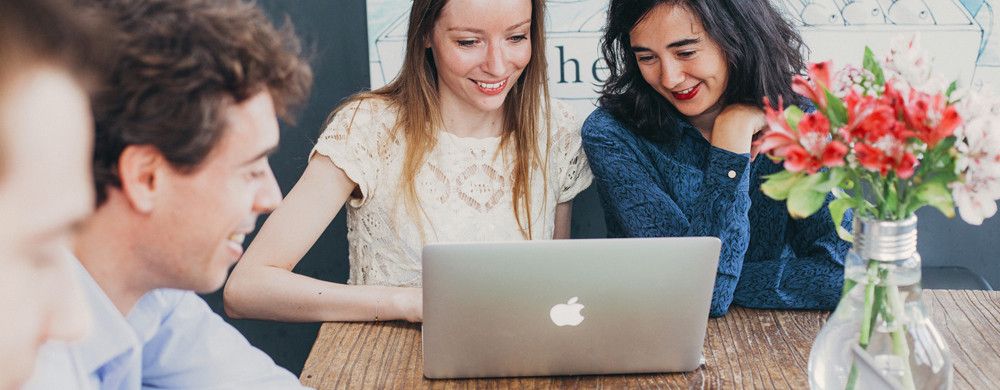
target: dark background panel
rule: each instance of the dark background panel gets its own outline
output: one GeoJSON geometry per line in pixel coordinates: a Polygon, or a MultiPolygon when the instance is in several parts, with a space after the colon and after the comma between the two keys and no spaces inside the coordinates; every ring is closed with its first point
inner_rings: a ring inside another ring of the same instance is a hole
{"type": "MultiPolygon", "coordinates": [[[[270,158],[270,162],[283,193],[287,194],[307,165],[308,154],[321,131],[321,127],[328,113],[345,97],[369,87],[369,71],[367,51],[366,13],[364,0],[258,0],[259,4],[264,8],[276,23],[281,24],[288,18],[293,24],[313,65],[315,81],[308,104],[300,111],[296,125],[282,124],[280,150],[270,158]]],[[[221,291],[203,296],[212,308],[238,329],[256,346],[268,353],[277,363],[299,375],[319,328],[317,323],[296,324],[251,320],[232,320],[222,312],[221,291]]],[[[311,277],[342,283],[346,282],[348,273],[345,217],[343,212],[335,219],[294,271],[311,277]]],[[[247,244],[254,238],[248,237],[247,244]]]]}
{"type": "MultiPolygon", "coordinates": [[[[369,87],[366,13],[364,0],[258,0],[279,25],[286,17],[293,22],[311,58],[315,75],[315,85],[307,107],[302,110],[297,125],[283,124],[281,147],[271,163],[283,192],[287,194],[306,166],[308,154],[329,111],[346,97],[369,87]]],[[[934,210],[926,209],[917,214],[921,217],[919,249],[927,266],[964,266],[983,276],[994,286],[1000,286],[1000,218],[989,219],[982,227],[970,226],[958,219],[948,220],[934,210]]],[[[301,370],[320,324],[294,324],[248,320],[234,320],[226,318],[256,346],[264,350],[280,365],[298,374],[301,370]]],[[[296,268],[295,272],[324,280],[344,283],[348,275],[345,214],[341,213],[296,268]]],[[[572,230],[573,238],[604,237],[605,228],[597,195],[591,187],[575,200],[572,230]]],[[[215,311],[223,315],[221,308],[221,291],[204,296],[215,311]]],[[[940,286],[956,286],[952,280],[945,278],[940,286]]]]}

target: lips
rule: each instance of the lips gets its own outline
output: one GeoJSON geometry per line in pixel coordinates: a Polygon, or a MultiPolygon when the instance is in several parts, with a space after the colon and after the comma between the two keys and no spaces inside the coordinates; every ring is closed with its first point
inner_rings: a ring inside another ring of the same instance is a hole
{"type": "Polygon", "coordinates": [[[243,248],[243,241],[245,240],[246,234],[244,233],[232,233],[225,241],[225,246],[230,254],[232,261],[237,261],[242,255],[244,251],[243,248]]]}
{"type": "Polygon", "coordinates": [[[678,100],[689,100],[694,98],[698,93],[702,84],[698,82],[698,84],[684,90],[676,92],[670,91],[673,97],[678,100]]]}
{"type": "Polygon", "coordinates": [[[228,236],[224,242],[234,260],[238,260],[243,254],[243,245],[247,235],[252,232],[255,226],[256,225],[248,223],[243,225],[235,231],[234,231],[228,236]]]}
{"type": "Polygon", "coordinates": [[[495,81],[485,81],[469,79],[476,85],[480,92],[490,96],[499,94],[503,92],[508,82],[509,78],[501,80],[495,81]]]}

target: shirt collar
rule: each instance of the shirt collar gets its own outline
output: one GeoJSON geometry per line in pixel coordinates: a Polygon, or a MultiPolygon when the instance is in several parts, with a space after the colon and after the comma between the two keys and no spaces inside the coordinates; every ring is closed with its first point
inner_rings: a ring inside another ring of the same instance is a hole
{"type": "Polygon", "coordinates": [[[135,331],[84,267],[74,258],[73,264],[76,277],[89,305],[93,326],[89,335],[74,346],[81,369],[88,373],[94,372],[117,357],[139,347],[140,343],[135,331]]]}

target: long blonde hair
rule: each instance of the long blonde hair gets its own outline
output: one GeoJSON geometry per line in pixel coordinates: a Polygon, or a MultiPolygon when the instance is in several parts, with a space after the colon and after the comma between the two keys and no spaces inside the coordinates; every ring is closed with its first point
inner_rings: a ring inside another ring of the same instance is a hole
{"type": "MultiPolygon", "coordinates": [[[[406,142],[406,153],[401,173],[402,194],[410,217],[418,218],[420,208],[415,188],[415,179],[429,153],[437,143],[436,131],[442,124],[436,69],[430,49],[425,46],[430,40],[434,26],[448,0],[414,0],[410,13],[405,56],[401,71],[393,81],[378,89],[354,95],[335,109],[328,119],[328,123],[338,111],[351,103],[371,98],[385,98],[399,112],[394,132],[402,132],[406,142]]],[[[547,63],[545,55],[544,0],[532,0],[532,14],[530,30],[531,58],[517,81],[512,87],[503,105],[503,129],[500,145],[500,151],[513,149],[512,204],[515,218],[524,238],[532,239],[531,191],[530,187],[532,172],[540,168],[547,195],[547,152],[544,157],[538,149],[538,135],[544,130],[546,153],[551,143],[551,133],[549,91],[546,82],[547,63]]]]}

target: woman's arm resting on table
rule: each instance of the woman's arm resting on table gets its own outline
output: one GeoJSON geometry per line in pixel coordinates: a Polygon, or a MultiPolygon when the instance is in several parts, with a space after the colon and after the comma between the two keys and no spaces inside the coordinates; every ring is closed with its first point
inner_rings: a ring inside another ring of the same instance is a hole
{"type": "Polygon", "coordinates": [[[312,246],[343,206],[357,185],[328,158],[314,154],[302,176],[280,206],[269,217],[232,273],[225,287],[224,302],[226,313],[233,318],[253,318],[294,322],[331,321],[359,321],[403,319],[416,322],[422,320],[422,298],[420,288],[368,286],[352,286],[324,281],[293,273],[292,270],[312,246]]]}

